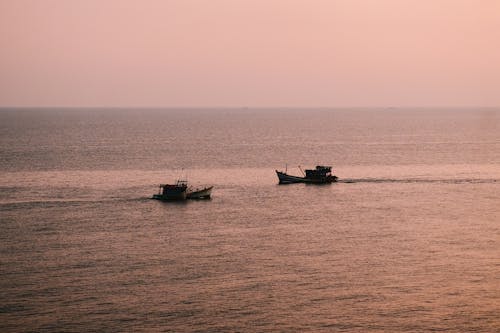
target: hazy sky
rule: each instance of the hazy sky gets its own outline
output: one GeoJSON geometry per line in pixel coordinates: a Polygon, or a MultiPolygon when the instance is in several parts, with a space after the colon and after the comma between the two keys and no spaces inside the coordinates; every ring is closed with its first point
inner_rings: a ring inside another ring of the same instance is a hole
{"type": "Polygon", "coordinates": [[[0,106],[327,106],[500,106],[500,0],[0,0],[0,106]]]}

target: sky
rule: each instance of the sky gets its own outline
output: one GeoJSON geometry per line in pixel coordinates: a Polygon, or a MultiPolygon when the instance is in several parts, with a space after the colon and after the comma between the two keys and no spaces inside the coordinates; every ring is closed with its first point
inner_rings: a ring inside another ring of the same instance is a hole
{"type": "Polygon", "coordinates": [[[500,0],[0,0],[0,106],[41,107],[304,107],[500,107],[500,0]]]}

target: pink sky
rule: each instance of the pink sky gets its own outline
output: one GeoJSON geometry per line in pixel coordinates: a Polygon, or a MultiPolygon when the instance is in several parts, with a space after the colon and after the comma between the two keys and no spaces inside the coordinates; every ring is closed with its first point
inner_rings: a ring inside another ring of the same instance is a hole
{"type": "Polygon", "coordinates": [[[500,106],[500,0],[74,0],[0,0],[0,106],[293,106],[500,106]]]}

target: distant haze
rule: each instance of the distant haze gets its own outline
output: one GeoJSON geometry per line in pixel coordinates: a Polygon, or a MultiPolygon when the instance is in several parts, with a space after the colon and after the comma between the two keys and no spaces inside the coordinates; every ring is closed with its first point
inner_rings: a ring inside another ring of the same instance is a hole
{"type": "Polygon", "coordinates": [[[494,0],[147,0],[0,0],[0,106],[246,106],[250,107],[269,106],[500,106],[500,1],[494,0]]]}

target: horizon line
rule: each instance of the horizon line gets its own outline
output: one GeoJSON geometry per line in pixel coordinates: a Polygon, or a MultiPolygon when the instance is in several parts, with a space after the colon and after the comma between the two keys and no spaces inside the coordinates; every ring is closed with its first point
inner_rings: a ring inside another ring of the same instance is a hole
{"type": "Polygon", "coordinates": [[[397,106],[393,105],[389,106],[312,106],[258,106],[209,106],[156,106],[140,105],[128,106],[110,105],[92,106],[77,106],[73,105],[69,106],[60,105],[44,106],[4,106],[0,105],[0,109],[132,109],[136,108],[149,109],[302,109],[306,108],[317,109],[424,109],[433,108],[448,109],[452,108],[461,109],[468,109],[472,108],[487,109],[500,108],[500,105],[496,106],[466,105],[432,105],[410,106],[397,106]]]}

